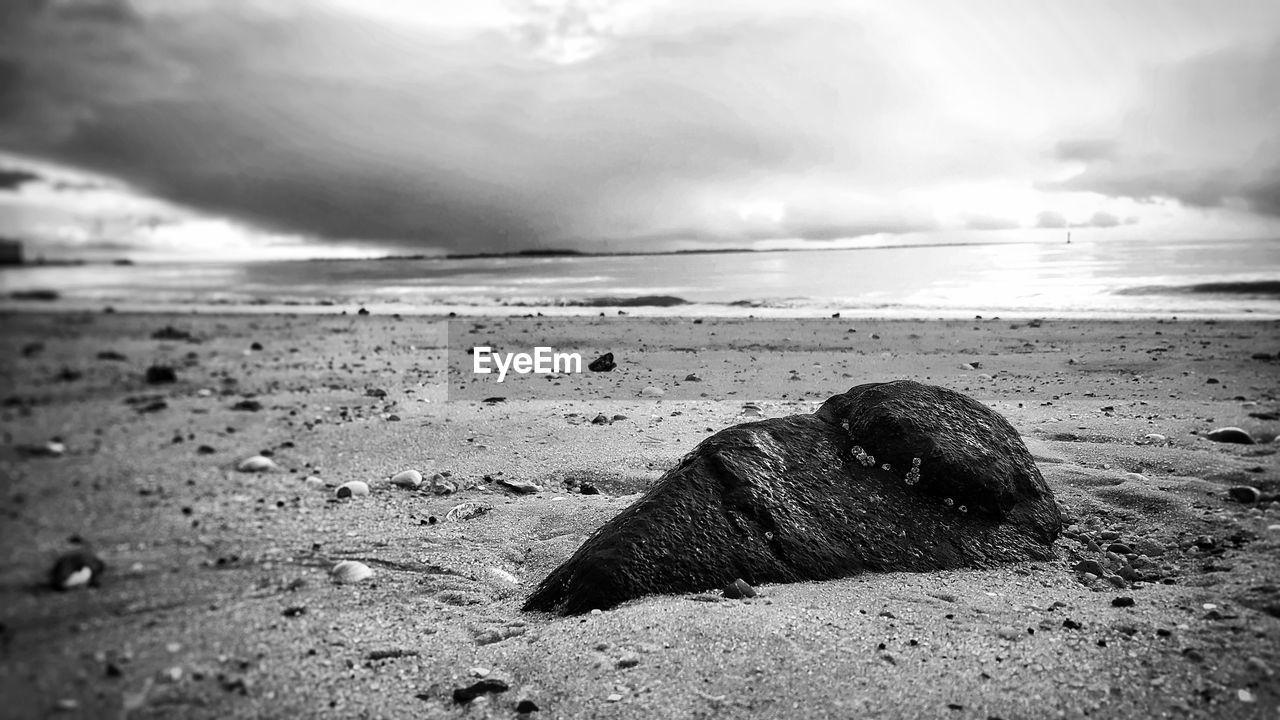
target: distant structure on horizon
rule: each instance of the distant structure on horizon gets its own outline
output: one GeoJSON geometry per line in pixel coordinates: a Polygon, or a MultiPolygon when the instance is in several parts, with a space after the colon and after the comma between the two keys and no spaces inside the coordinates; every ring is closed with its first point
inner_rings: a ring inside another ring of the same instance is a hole
{"type": "Polygon", "coordinates": [[[23,262],[23,246],[21,241],[7,238],[0,238],[0,266],[9,265],[21,265],[23,262]]]}

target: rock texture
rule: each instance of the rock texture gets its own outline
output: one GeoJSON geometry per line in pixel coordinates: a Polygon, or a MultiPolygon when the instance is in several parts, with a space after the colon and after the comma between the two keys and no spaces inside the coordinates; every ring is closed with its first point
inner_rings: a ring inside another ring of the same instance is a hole
{"type": "Polygon", "coordinates": [[[652,593],[677,593],[725,587],[739,578],[750,584],[830,579],[867,571],[928,571],[1052,557],[1051,545],[1062,527],[1057,504],[1016,431],[999,414],[958,392],[908,381],[861,385],[829,399],[816,413],[746,423],[723,430],[701,443],[637,502],[599,529],[570,559],[551,573],[527,600],[523,609],[578,614],[652,593]]]}

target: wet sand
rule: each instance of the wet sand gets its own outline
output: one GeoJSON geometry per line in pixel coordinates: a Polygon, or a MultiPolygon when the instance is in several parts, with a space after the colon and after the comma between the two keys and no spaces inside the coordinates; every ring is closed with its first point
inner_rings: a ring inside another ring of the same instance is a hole
{"type": "Polygon", "coordinates": [[[545,344],[618,357],[615,372],[559,377],[540,386],[446,388],[450,378],[446,323],[425,317],[54,313],[0,315],[0,471],[4,493],[0,573],[0,717],[512,717],[522,699],[537,705],[533,718],[618,717],[1276,717],[1280,683],[1280,470],[1276,463],[1280,361],[1253,357],[1280,353],[1280,326],[1276,322],[1024,320],[911,321],[610,318],[471,319],[462,324],[499,347],[545,344]],[[762,586],[755,600],[725,600],[718,593],[647,597],[603,613],[568,618],[518,611],[523,599],[542,577],[708,434],[743,420],[747,402],[769,417],[802,412],[856,384],[897,378],[935,383],[969,394],[1005,415],[1022,435],[1071,520],[1053,561],[978,571],[863,575],[830,582],[762,586]],[[101,585],[62,593],[43,586],[57,556],[87,544],[109,564],[101,585]],[[445,474],[461,488],[450,496],[393,487],[387,478],[409,468],[445,474]],[[478,680],[477,668],[510,687],[464,706],[451,693],[478,680]],[[357,585],[334,584],[327,571],[344,558],[366,562],[375,576],[357,585]],[[1245,428],[1259,444],[1214,443],[1202,435],[1224,425],[1245,428]],[[237,462],[267,450],[280,471],[237,473],[237,462]],[[352,479],[370,483],[371,496],[338,500],[334,489],[352,479]],[[445,520],[450,507],[482,502],[490,511],[470,520],[445,520]],[[1257,487],[1264,501],[1242,504],[1227,495],[1232,486],[1257,487]],[[147,384],[153,364],[175,368],[175,384],[147,384]],[[1092,561],[1113,579],[1092,579],[1074,568],[1092,561]],[[501,482],[533,481],[542,491],[520,495],[501,482]],[[665,390],[660,399],[639,396],[646,386],[665,390]],[[66,452],[40,452],[55,437],[66,452]],[[249,398],[261,409],[234,409],[249,398]]]}

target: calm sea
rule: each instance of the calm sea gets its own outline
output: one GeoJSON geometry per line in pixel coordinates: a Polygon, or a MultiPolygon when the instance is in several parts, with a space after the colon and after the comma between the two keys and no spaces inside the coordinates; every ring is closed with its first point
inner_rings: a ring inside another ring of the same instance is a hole
{"type": "Polygon", "coordinates": [[[285,305],[302,309],[341,306],[394,307],[395,312],[520,312],[592,313],[619,306],[634,314],[803,316],[842,312],[850,315],[919,317],[1008,314],[1156,316],[1189,315],[1280,317],[1280,241],[1094,242],[874,248],[853,250],[627,256],[514,257],[443,260],[391,260],[110,265],[0,269],[0,288],[6,297],[36,290],[54,290],[62,304],[113,304],[122,307],[234,305],[255,308],[285,305]]]}

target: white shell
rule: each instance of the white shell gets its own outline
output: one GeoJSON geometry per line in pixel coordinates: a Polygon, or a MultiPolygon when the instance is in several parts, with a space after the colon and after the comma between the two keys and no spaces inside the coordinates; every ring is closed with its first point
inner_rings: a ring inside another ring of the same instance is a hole
{"type": "Polygon", "coordinates": [[[344,483],[338,487],[336,493],[339,498],[369,496],[370,490],[368,484],[362,481],[357,480],[344,483]]]}
{"type": "Polygon", "coordinates": [[[391,483],[399,487],[410,489],[416,489],[422,484],[423,480],[422,474],[416,470],[405,470],[394,475],[391,479],[391,483]]]}
{"type": "Polygon", "coordinates": [[[269,458],[259,455],[255,455],[244,460],[239,463],[237,470],[241,472],[267,472],[276,470],[278,467],[274,461],[269,458]]]}
{"type": "Polygon", "coordinates": [[[487,505],[475,502],[465,502],[451,508],[446,514],[445,519],[450,521],[471,519],[489,511],[491,507],[487,505]]]}
{"type": "Polygon", "coordinates": [[[93,570],[88,567],[83,567],[69,575],[61,582],[61,588],[66,589],[88,584],[92,579],[93,575],[93,570]]]}
{"type": "Polygon", "coordinates": [[[332,568],[331,573],[334,582],[344,584],[357,583],[372,577],[373,573],[372,569],[363,563],[351,560],[346,560],[338,563],[332,568]]]}

